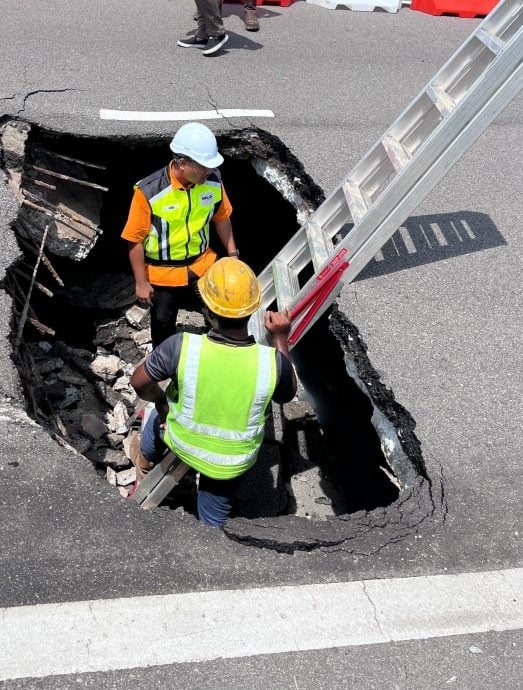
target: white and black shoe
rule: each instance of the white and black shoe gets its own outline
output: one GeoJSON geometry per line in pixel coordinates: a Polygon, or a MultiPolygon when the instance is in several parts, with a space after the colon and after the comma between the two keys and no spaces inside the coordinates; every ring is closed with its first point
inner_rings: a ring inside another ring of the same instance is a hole
{"type": "Polygon", "coordinates": [[[203,55],[211,55],[215,53],[227,42],[228,38],[228,34],[224,34],[220,36],[211,36],[208,41],[206,46],[202,51],[203,55]]]}
{"type": "Polygon", "coordinates": [[[206,48],[209,42],[209,39],[200,39],[195,36],[190,36],[192,37],[187,37],[183,39],[178,40],[177,44],[179,47],[190,48],[197,48],[202,49],[206,48]]]}

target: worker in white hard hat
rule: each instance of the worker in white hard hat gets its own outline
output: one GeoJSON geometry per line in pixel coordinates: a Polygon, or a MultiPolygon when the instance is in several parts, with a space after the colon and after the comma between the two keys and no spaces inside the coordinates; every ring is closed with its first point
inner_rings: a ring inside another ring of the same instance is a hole
{"type": "Polygon", "coordinates": [[[151,306],[151,331],[153,347],[157,346],[176,331],[178,309],[201,310],[201,303],[196,283],[215,262],[218,256],[209,246],[209,234],[211,220],[229,258],[238,256],[230,218],[232,209],[217,168],[223,163],[214,134],[202,123],[188,123],[179,128],[170,145],[174,157],[169,164],[136,184],[128,219],[121,236],[128,242],[129,257],[136,284],[136,297],[141,306],[151,306]]]}

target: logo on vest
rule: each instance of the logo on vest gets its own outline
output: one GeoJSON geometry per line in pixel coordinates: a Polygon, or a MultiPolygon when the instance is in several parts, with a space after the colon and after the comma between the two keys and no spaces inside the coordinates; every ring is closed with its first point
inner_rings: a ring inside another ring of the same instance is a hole
{"type": "Polygon", "coordinates": [[[208,193],[204,193],[200,195],[200,202],[202,206],[206,206],[212,204],[214,200],[213,194],[209,192],[208,193]]]}
{"type": "Polygon", "coordinates": [[[166,211],[172,211],[178,209],[180,205],[178,204],[174,204],[172,205],[165,206],[161,209],[165,212],[166,211]]]}

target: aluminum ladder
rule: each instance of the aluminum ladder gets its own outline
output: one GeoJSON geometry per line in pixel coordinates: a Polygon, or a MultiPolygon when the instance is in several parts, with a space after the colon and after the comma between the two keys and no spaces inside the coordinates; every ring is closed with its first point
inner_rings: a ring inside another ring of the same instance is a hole
{"type": "MultiPolygon", "coordinates": [[[[140,480],[136,489],[131,498],[138,503],[142,509],[153,509],[159,506],[160,504],[178,484],[190,468],[171,451],[166,448],[166,453],[162,460],[151,469],[146,476],[140,480]]],[[[144,414],[141,425],[141,432],[145,426],[151,413],[155,408],[154,403],[148,402],[144,408],[144,414]]]]}
{"type": "Polygon", "coordinates": [[[259,342],[267,342],[264,313],[276,303],[279,310],[289,308],[294,321],[289,341],[292,347],[336,299],[343,285],[353,280],[435,186],[522,88],[523,30],[522,0],[502,0],[339,185],[318,208],[258,277],[263,291],[261,308],[250,319],[249,330],[259,342]],[[350,220],[354,225],[342,240],[334,244],[335,237],[350,220]],[[309,280],[303,279],[304,268],[311,272],[311,262],[314,274],[309,280]]]}
{"type": "Polygon", "coordinates": [[[177,485],[189,469],[189,467],[170,451],[165,456],[139,483],[132,497],[143,509],[152,509],[158,507],[160,504],[177,485]]]}

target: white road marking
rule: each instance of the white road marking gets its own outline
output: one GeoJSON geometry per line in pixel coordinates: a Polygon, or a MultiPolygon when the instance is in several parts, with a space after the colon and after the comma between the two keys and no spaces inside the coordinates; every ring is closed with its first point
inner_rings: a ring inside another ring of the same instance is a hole
{"type": "Polygon", "coordinates": [[[270,118],[275,116],[272,110],[225,109],[220,109],[204,111],[157,112],[137,111],[127,111],[100,109],[100,119],[105,119],[135,121],[170,121],[197,120],[218,119],[238,117],[261,117],[270,118]]]}
{"type": "Polygon", "coordinates": [[[500,571],[254,589],[213,591],[15,607],[0,609],[0,680],[114,670],[176,663],[368,644],[523,628],[521,597],[523,590],[523,568],[500,571]]]}

